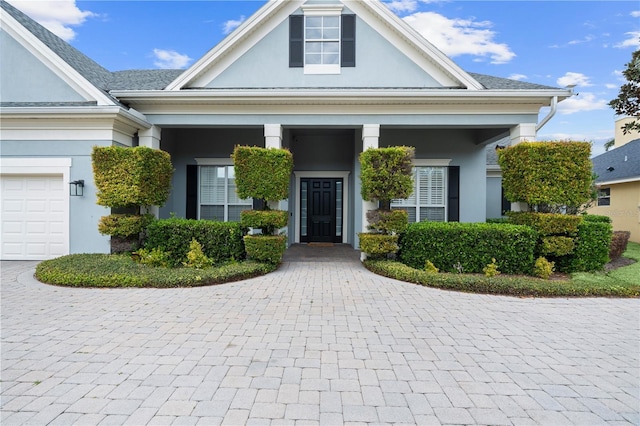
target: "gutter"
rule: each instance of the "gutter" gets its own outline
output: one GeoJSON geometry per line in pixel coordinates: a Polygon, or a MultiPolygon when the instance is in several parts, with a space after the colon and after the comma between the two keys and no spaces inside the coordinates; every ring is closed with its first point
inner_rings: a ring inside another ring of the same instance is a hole
{"type": "Polygon", "coordinates": [[[557,110],[558,98],[558,96],[554,96],[551,101],[551,109],[549,113],[537,124],[535,129],[537,133],[555,114],[557,110]]]}

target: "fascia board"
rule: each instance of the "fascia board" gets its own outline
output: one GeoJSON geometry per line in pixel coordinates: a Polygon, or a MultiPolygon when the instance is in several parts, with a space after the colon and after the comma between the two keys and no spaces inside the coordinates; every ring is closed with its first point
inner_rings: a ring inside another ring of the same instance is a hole
{"type": "Polygon", "coordinates": [[[80,107],[3,107],[0,116],[0,120],[4,121],[8,120],[25,119],[62,119],[66,120],[83,119],[110,119],[118,121],[141,128],[147,129],[153,127],[140,112],[134,110],[128,111],[116,105],[112,106],[80,107]]]}
{"type": "Polygon", "coordinates": [[[609,181],[597,182],[596,181],[596,185],[597,187],[608,186],[618,184],[637,182],[640,182],[640,176],[635,176],[633,177],[609,181]]]}
{"type": "Polygon", "coordinates": [[[204,73],[219,60],[233,50],[248,37],[252,35],[260,24],[271,17],[282,8],[285,7],[292,12],[303,4],[305,0],[271,0],[261,8],[242,24],[213,48],[209,51],[176,79],[167,86],[163,91],[176,91],[182,89],[199,76],[204,73]]]}
{"type": "MultiPolygon", "coordinates": [[[[4,9],[0,9],[0,20],[3,29],[32,54],[88,101],[95,101],[100,105],[115,105],[114,101],[107,96],[79,73],[75,69],[56,54],[47,46],[18,22],[8,13],[4,9]]],[[[2,72],[8,72],[6,69],[2,72]]]]}
{"type": "MultiPolygon", "coordinates": [[[[483,90],[483,86],[457,65],[451,59],[429,42],[413,28],[388,9],[384,4],[377,0],[361,1],[363,0],[344,0],[345,5],[362,17],[363,17],[362,11],[367,9],[385,20],[387,25],[398,32],[400,36],[413,45],[412,47],[419,50],[437,66],[441,68],[445,75],[450,78],[458,81],[469,90],[483,90]],[[359,9],[361,13],[357,13],[359,9]]],[[[440,76],[440,80],[444,76],[440,76]]]]}

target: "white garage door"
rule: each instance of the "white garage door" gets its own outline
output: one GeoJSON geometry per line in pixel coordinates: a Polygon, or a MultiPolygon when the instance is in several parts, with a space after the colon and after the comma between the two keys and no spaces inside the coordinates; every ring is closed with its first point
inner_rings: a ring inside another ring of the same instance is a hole
{"type": "Polygon", "coordinates": [[[4,175],[0,177],[1,187],[0,230],[0,260],[40,260],[52,258],[67,254],[69,250],[68,198],[62,175],[4,175]]]}

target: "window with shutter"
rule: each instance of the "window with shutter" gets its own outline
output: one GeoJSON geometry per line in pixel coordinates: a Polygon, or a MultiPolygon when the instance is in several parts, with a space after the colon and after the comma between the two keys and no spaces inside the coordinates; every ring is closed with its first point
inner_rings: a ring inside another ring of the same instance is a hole
{"type": "Polygon", "coordinates": [[[413,168],[414,174],[414,192],[409,198],[401,200],[394,200],[392,203],[392,209],[401,209],[407,211],[409,218],[409,222],[430,221],[438,221],[442,222],[446,221],[447,215],[447,167],[431,167],[417,166],[413,168]]]}
{"type": "Polygon", "coordinates": [[[240,221],[240,211],[250,209],[253,203],[251,199],[240,199],[237,195],[236,190],[234,169],[233,166],[200,166],[199,171],[199,219],[215,220],[220,221],[240,221]]]}

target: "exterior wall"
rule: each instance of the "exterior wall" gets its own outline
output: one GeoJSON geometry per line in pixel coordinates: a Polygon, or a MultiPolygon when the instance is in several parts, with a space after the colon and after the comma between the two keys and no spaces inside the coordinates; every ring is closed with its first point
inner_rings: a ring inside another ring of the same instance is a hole
{"type": "Polygon", "coordinates": [[[630,241],[640,243],[640,181],[610,185],[610,194],[611,206],[597,206],[589,208],[587,213],[608,216],[611,218],[614,231],[631,231],[630,241]]]}
{"type": "Polygon", "coordinates": [[[11,64],[11,72],[0,72],[0,99],[4,102],[76,102],[86,100],[53,72],[4,31],[0,31],[0,63],[11,64]]]}
{"type": "Polygon", "coordinates": [[[303,68],[289,68],[289,24],[287,19],[256,44],[240,58],[211,82],[207,87],[218,88],[311,87],[441,87],[438,83],[388,41],[370,27],[361,18],[356,19],[356,67],[341,68],[341,75],[305,75],[303,68]],[[254,65],[260,63],[260,68],[254,65]]]}
{"type": "Polygon", "coordinates": [[[263,128],[232,129],[228,128],[214,128],[210,129],[162,129],[161,149],[168,152],[171,156],[171,160],[175,170],[172,182],[172,190],[169,198],[165,206],[161,207],[159,213],[161,218],[168,218],[172,212],[179,217],[184,217],[186,213],[186,173],[187,165],[196,165],[196,158],[219,158],[228,159],[231,165],[231,155],[236,145],[264,146],[263,128]]]}
{"type": "Polygon", "coordinates": [[[614,145],[616,148],[624,145],[629,142],[637,139],[640,137],[640,133],[636,131],[630,132],[625,135],[621,127],[633,120],[630,116],[625,118],[622,118],[615,121],[615,141],[614,145]]]}
{"type": "Polygon", "coordinates": [[[487,176],[487,195],[486,218],[502,218],[502,180],[500,176],[487,176]]]}
{"type": "Polygon", "coordinates": [[[485,147],[476,145],[472,132],[465,130],[454,130],[396,129],[381,128],[380,147],[399,145],[412,146],[416,148],[416,159],[451,159],[450,166],[460,166],[460,222],[486,222],[486,158],[485,147]]]}
{"type": "Polygon", "coordinates": [[[97,227],[100,217],[110,214],[110,209],[96,204],[96,190],[93,180],[93,174],[91,160],[91,151],[93,146],[111,146],[113,141],[32,141],[24,140],[18,141],[2,140],[2,158],[33,158],[54,157],[71,158],[70,181],[83,179],[85,184],[83,197],[70,197],[69,201],[70,246],[70,253],[110,253],[109,237],[101,235],[98,231],[97,227]]]}

